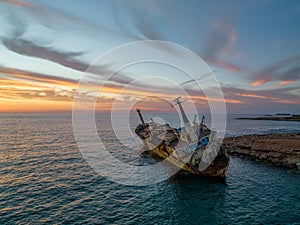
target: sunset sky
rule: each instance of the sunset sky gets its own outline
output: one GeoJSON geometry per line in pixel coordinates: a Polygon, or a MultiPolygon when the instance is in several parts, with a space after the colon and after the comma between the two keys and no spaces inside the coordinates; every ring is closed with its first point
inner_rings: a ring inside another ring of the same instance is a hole
{"type": "MultiPolygon", "coordinates": [[[[106,52],[122,44],[140,40],[162,40],[176,43],[190,49],[202,58],[214,72],[222,87],[228,113],[300,113],[300,1],[283,0],[279,1],[270,0],[246,1],[176,1],[172,0],[158,1],[148,1],[126,0],[121,1],[89,0],[39,0],[34,1],[16,0],[0,0],[0,113],[17,112],[71,111],[74,97],[78,82],[91,64],[106,52]]],[[[125,105],[130,101],[134,101],[135,96],[144,96],[144,107],[149,110],[167,110],[169,105],[164,109],[162,102],[154,100],[162,95],[173,100],[178,94],[172,88],[159,82],[140,82],[119,95],[127,84],[142,77],[161,75],[182,84],[189,79],[177,71],[164,65],[146,64],[129,67],[114,75],[113,79],[105,86],[98,110],[107,112],[116,98],[125,105]],[[146,98],[151,95],[157,98],[146,98]]],[[[195,94],[192,85],[186,85],[188,93],[194,93],[190,98],[205,112],[209,111],[205,95],[195,94]]],[[[87,84],[87,89],[96,87],[103,81],[102,72],[110,68],[100,68],[95,74],[97,82],[87,84]]],[[[206,74],[198,74],[200,78],[206,74]]]]}

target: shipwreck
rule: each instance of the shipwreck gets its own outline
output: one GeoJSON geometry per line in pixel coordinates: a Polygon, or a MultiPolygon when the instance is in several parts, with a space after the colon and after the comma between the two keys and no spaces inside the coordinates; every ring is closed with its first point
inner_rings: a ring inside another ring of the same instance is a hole
{"type": "Polygon", "coordinates": [[[173,107],[177,106],[179,107],[184,127],[176,128],[168,124],[163,124],[157,123],[152,120],[148,123],[145,123],[140,109],[137,110],[141,123],[137,125],[135,132],[143,143],[143,155],[157,159],[166,160],[181,169],[179,171],[195,174],[207,177],[225,177],[229,162],[229,157],[221,142],[217,139],[217,132],[209,129],[204,123],[204,116],[202,117],[202,121],[198,124],[195,118],[192,124],[191,124],[182,106],[182,101],[181,97],[178,97],[171,106],[173,107]]]}

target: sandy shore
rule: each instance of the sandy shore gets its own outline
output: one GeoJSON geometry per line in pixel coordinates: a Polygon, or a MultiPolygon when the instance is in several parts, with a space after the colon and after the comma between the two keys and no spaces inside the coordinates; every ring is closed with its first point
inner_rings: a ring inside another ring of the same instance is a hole
{"type": "Polygon", "coordinates": [[[300,133],[289,133],[285,134],[270,134],[260,135],[254,134],[235,137],[225,138],[223,142],[229,154],[245,156],[257,161],[262,161],[272,165],[286,167],[292,169],[300,169],[300,133]]]}

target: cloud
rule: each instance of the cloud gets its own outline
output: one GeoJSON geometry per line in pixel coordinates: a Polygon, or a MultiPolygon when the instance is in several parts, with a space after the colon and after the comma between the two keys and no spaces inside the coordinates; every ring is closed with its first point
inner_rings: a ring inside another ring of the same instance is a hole
{"type": "MultiPolygon", "coordinates": [[[[55,49],[52,47],[47,46],[43,46],[32,41],[26,40],[22,38],[22,37],[26,31],[26,25],[20,21],[13,17],[10,21],[14,27],[14,29],[11,35],[7,37],[2,37],[2,43],[7,49],[20,55],[28,56],[50,61],[56,63],[65,67],[71,69],[82,72],[86,72],[88,70],[89,73],[93,73],[95,75],[95,80],[99,80],[99,76],[108,75],[112,74],[114,72],[109,64],[100,66],[91,65],[78,59],[79,57],[84,56],[85,52],[71,52],[60,50],[55,49]]],[[[126,76],[119,73],[119,77],[115,76],[112,79],[114,82],[122,84],[127,83],[133,81],[126,76]]]]}
{"type": "Polygon", "coordinates": [[[213,64],[230,72],[234,72],[232,73],[238,72],[242,70],[242,68],[236,65],[231,64],[227,62],[217,59],[208,59],[208,63],[209,62],[213,64]]]}
{"type": "Polygon", "coordinates": [[[277,83],[277,86],[279,86],[291,84],[295,82],[296,81],[289,80],[285,80],[283,81],[279,81],[281,82],[277,83]]]}
{"type": "Polygon", "coordinates": [[[277,86],[279,85],[279,86],[293,83],[299,81],[300,81],[300,56],[295,56],[278,62],[258,72],[253,74],[253,82],[250,84],[253,86],[259,86],[266,83],[273,81],[278,81],[277,86]]]}
{"type": "Polygon", "coordinates": [[[20,100],[25,100],[23,99],[32,100],[44,100],[57,101],[72,101],[74,92],[73,90],[64,90],[59,92],[55,91],[55,89],[44,90],[26,89],[22,89],[20,85],[18,88],[4,88],[0,87],[1,93],[0,98],[20,100]]]}
{"type": "MultiPolygon", "coordinates": [[[[228,62],[229,61],[222,59],[229,56],[234,59],[240,58],[241,53],[233,49],[235,43],[237,42],[238,38],[237,32],[232,23],[225,21],[218,20],[213,23],[213,31],[208,39],[204,49],[200,51],[194,46],[198,46],[198,42],[202,38],[196,35],[200,33],[194,31],[199,29],[196,24],[190,23],[183,27],[178,27],[178,19],[188,16],[184,14],[185,9],[183,9],[179,16],[172,11],[172,6],[161,3],[159,5],[154,1],[140,4],[140,1],[125,1],[125,6],[119,8],[116,3],[113,12],[114,18],[116,22],[123,30],[128,32],[133,27],[137,37],[141,39],[158,40],[173,41],[178,43],[178,39],[184,40],[187,42],[180,43],[191,48],[198,53],[199,56],[209,63],[233,73],[243,70],[241,66],[228,62]],[[125,13],[133,22],[133,26],[129,27],[128,23],[124,24],[125,19],[122,20],[122,17],[125,13]],[[191,39],[193,43],[188,43],[189,32],[196,36],[191,39]],[[190,30],[186,32],[186,28],[190,30]]],[[[177,54],[169,49],[163,49],[172,54],[177,54]]],[[[199,6],[197,2],[195,7],[199,6]]]]}
{"type": "Polygon", "coordinates": [[[250,84],[255,87],[258,86],[259,86],[269,81],[270,80],[264,79],[261,79],[254,81],[250,84]]]}
{"type": "Polygon", "coordinates": [[[238,100],[242,102],[246,105],[256,105],[271,102],[275,103],[292,104],[296,104],[294,105],[300,104],[299,95],[297,94],[293,94],[293,91],[297,90],[297,88],[289,87],[284,88],[280,89],[255,90],[249,90],[240,88],[232,87],[222,87],[222,88],[225,98],[229,97],[230,98],[238,100]]]}
{"type": "MultiPolygon", "coordinates": [[[[79,80],[61,77],[28,71],[17,69],[10,68],[0,67],[0,74],[2,75],[0,81],[0,88],[9,87],[14,87],[18,89],[35,90],[41,91],[50,89],[57,92],[57,90],[72,90],[73,95],[77,88],[79,80]]],[[[90,94],[98,93],[101,86],[104,85],[102,89],[101,88],[101,93],[108,94],[117,94],[121,93],[123,88],[127,86],[133,80],[125,75],[119,76],[113,76],[110,80],[105,82],[95,75],[92,75],[87,78],[87,82],[81,84],[80,93],[83,93],[83,100],[90,94]]],[[[141,84],[139,85],[131,85],[129,90],[125,91],[125,94],[132,95],[142,95],[142,93],[151,93],[154,88],[145,84],[141,84]]],[[[15,96],[12,92],[10,95],[15,96]]],[[[51,95],[45,95],[49,97],[51,95]]],[[[7,96],[9,98],[9,93],[7,96]]]]}
{"type": "MultiPolygon", "coordinates": [[[[119,2],[121,1],[112,1],[112,13],[114,21],[124,33],[126,33],[133,37],[136,40],[151,40],[172,41],[176,42],[174,38],[168,34],[171,32],[174,32],[178,25],[170,18],[175,18],[171,11],[165,10],[165,3],[161,2],[159,4],[154,1],[140,1],[132,0],[126,1],[119,2]],[[164,29],[160,28],[163,24],[164,29]]],[[[166,45],[154,42],[146,42],[144,43],[163,52],[170,54],[180,54],[180,52],[173,48],[171,48],[166,45]]],[[[177,37],[181,35],[179,31],[176,35],[177,37]]]]}
{"type": "Polygon", "coordinates": [[[119,1],[112,1],[112,14],[116,23],[123,32],[127,33],[131,33],[132,36],[139,40],[165,40],[162,34],[158,28],[157,24],[154,23],[158,15],[162,23],[166,23],[166,15],[169,14],[164,11],[163,13],[157,13],[161,8],[163,4],[158,5],[153,1],[148,1],[142,2],[133,0],[127,1],[126,0],[121,2],[119,1]],[[128,20],[132,21],[132,24],[128,23],[128,20]],[[124,14],[126,16],[125,20],[124,14]]]}
{"type": "MultiPolygon", "coordinates": [[[[242,70],[242,68],[236,65],[234,65],[221,59],[223,55],[223,57],[227,55],[231,52],[233,46],[236,42],[238,38],[237,34],[234,28],[230,23],[223,21],[216,21],[213,25],[213,32],[207,42],[206,48],[204,50],[203,56],[206,61],[213,64],[217,66],[225,69],[231,72],[237,72],[241,70],[242,70]]],[[[234,52],[232,53],[233,57],[236,57],[237,53],[238,52],[234,52]]]]}
{"type": "MultiPolygon", "coordinates": [[[[127,1],[125,7],[117,7],[117,3],[113,9],[113,14],[116,22],[123,31],[128,31],[133,28],[123,22],[128,20],[122,20],[122,15],[127,14],[132,20],[135,33],[134,35],[139,39],[158,40],[172,41],[177,42],[179,36],[182,40],[187,37],[181,35],[183,35],[184,28],[178,26],[178,17],[170,10],[165,10],[166,8],[170,8],[170,6],[166,7],[162,2],[159,6],[154,2],[139,4],[139,1],[127,1]],[[176,33],[176,38],[175,38],[169,34],[176,33]],[[159,21],[160,25],[157,25],[157,20],[159,21]],[[161,28],[163,25],[164,29],[161,28]]],[[[221,21],[216,21],[213,25],[213,32],[208,40],[204,51],[199,52],[199,56],[203,58],[207,62],[231,72],[237,72],[243,69],[239,66],[223,60],[222,57],[229,55],[236,59],[236,58],[240,57],[240,52],[232,51],[232,47],[236,42],[238,38],[235,28],[229,22],[221,21]]],[[[161,48],[165,46],[153,46],[167,52],[170,54],[179,54],[172,49],[164,48],[161,48]]],[[[192,49],[197,50],[193,46],[197,46],[197,43],[192,43],[192,49]]],[[[193,40],[200,40],[194,37],[193,40]]],[[[197,29],[195,26],[193,29],[197,29]]],[[[185,45],[189,43],[184,43],[185,45]]]]}
{"type": "Polygon", "coordinates": [[[4,75],[2,79],[7,78],[5,79],[25,81],[31,83],[36,82],[41,83],[49,85],[56,85],[60,84],[67,85],[77,85],[78,81],[78,80],[67,78],[54,76],[38,73],[27,71],[16,69],[0,67],[0,74],[4,75]]]}
{"type": "MultiPolygon", "coordinates": [[[[22,111],[22,107],[28,108],[32,107],[31,112],[36,106],[33,104],[46,104],[45,106],[50,108],[55,106],[57,110],[66,108],[62,105],[57,108],[55,102],[67,102],[69,108],[70,110],[70,103],[72,103],[75,92],[78,84],[76,80],[67,78],[59,77],[48,75],[27,71],[9,68],[0,67],[0,93],[1,111],[7,111],[9,108],[14,110],[12,111],[22,111]],[[53,101],[47,105],[45,101],[53,101]],[[24,99],[25,103],[21,103],[24,99]],[[23,105],[26,103],[28,105],[23,105]]],[[[89,99],[90,97],[88,92],[83,92],[79,94],[82,96],[82,99],[89,99]]]]}
{"type": "MultiPolygon", "coordinates": [[[[127,36],[128,34],[121,33],[112,29],[108,27],[103,24],[95,24],[89,21],[87,21],[72,14],[52,7],[43,5],[44,4],[33,3],[28,1],[22,0],[0,0],[0,4],[2,2],[12,6],[20,6],[30,14],[38,19],[39,23],[43,24],[45,27],[49,27],[57,30],[60,26],[64,31],[68,27],[73,28],[75,24],[77,28],[80,27],[79,31],[83,29],[89,28],[94,31],[101,32],[102,34],[107,33],[105,34],[110,34],[122,36],[127,36]]],[[[14,16],[19,16],[18,14],[14,16]]]]}
{"type": "Polygon", "coordinates": [[[18,0],[0,0],[0,4],[2,2],[8,4],[17,6],[26,7],[33,7],[34,5],[35,4],[26,1],[18,0]]]}
{"type": "MultiPolygon", "coordinates": [[[[174,34],[185,35],[181,26],[171,26],[170,16],[175,16],[175,12],[162,10],[154,5],[147,13],[147,6],[140,10],[141,6],[136,7],[137,1],[132,4],[133,10],[126,11],[127,13],[134,12],[128,20],[125,20],[126,15],[122,12],[117,10],[115,17],[116,21],[120,24],[120,31],[116,32],[100,24],[96,25],[85,21],[73,15],[54,9],[37,4],[19,0],[0,0],[0,2],[16,6],[22,7],[22,10],[27,11],[41,24],[48,27],[56,29],[63,28],[64,32],[69,30],[80,30],[82,29],[72,29],[86,27],[91,30],[95,29],[101,32],[105,38],[107,33],[116,35],[121,34],[134,40],[141,39],[181,40],[177,35],[169,35],[174,34]],[[157,26],[156,22],[161,18],[161,26],[157,26]],[[131,23],[128,25],[125,21],[131,23]]],[[[300,62],[299,57],[293,57],[274,64],[258,72],[253,74],[252,86],[258,86],[273,81],[278,82],[274,85],[280,86],[280,90],[272,90],[256,91],[234,88],[224,88],[224,93],[226,97],[226,102],[232,105],[244,103],[245,105],[252,106],[257,103],[270,102],[283,104],[288,103],[295,104],[299,103],[299,96],[293,93],[294,89],[286,89],[281,87],[299,81],[300,62]]],[[[75,52],[57,49],[50,44],[44,45],[36,36],[35,40],[29,39],[26,34],[26,19],[24,24],[17,13],[8,19],[14,29],[12,35],[2,38],[3,45],[9,50],[18,54],[50,61],[71,69],[83,72],[89,67],[89,63],[82,61],[86,52],[82,51],[75,52]]],[[[231,72],[240,72],[243,68],[228,61],[227,57],[231,58],[239,57],[239,53],[233,50],[238,38],[237,32],[233,24],[225,21],[218,21],[213,24],[213,31],[209,39],[207,40],[206,47],[203,52],[199,53],[207,62],[231,72]]],[[[49,98],[65,91],[68,93],[69,88],[73,89],[79,81],[71,79],[58,77],[25,71],[1,68],[0,73],[10,74],[10,80],[23,82],[22,93],[18,91],[20,87],[13,90],[22,96],[26,96],[29,98],[49,98]],[[67,89],[62,88],[59,92],[55,89],[47,90],[48,86],[65,86],[67,89]],[[24,89],[30,89],[31,84],[33,89],[29,93],[24,89]]],[[[164,95],[171,99],[177,93],[175,88],[171,87],[154,86],[149,84],[141,83],[134,83],[123,95],[135,96],[164,95]]],[[[134,80],[124,74],[118,73],[107,82],[104,89],[107,93],[120,94],[123,88],[134,80]]],[[[100,67],[92,67],[90,70],[93,74],[89,77],[91,82],[86,85],[94,86],[96,91],[96,86],[103,83],[105,77],[101,74],[112,74],[111,64],[100,67]]],[[[206,97],[202,94],[197,93],[190,89],[186,88],[200,104],[206,104],[206,97]]],[[[163,49],[164,46],[158,45],[152,46],[170,54],[179,54],[171,49],[163,49]]],[[[191,29],[197,29],[196,25],[191,23],[191,29]]],[[[5,87],[5,81],[1,80],[0,85],[5,87]]],[[[191,46],[198,46],[196,42],[192,41],[191,46]]],[[[13,91],[12,89],[6,91],[13,96],[13,91]]],[[[201,36],[197,36],[192,40],[198,40],[201,36]]],[[[194,34],[198,32],[190,32],[194,34]]]]}
{"type": "MultiPolygon", "coordinates": [[[[88,72],[96,75],[94,80],[99,80],[99,77],[103,76],[107,76],[115,72],[112,68],[112,64],[108,64],[99,66],[95,65],[91,65],[78,59],[78,58],[83,57],[86,52],[73,52],[56,49],[52,47],[48,46],[44,46],[40,44],[33,40],[27,40],[23,38],[24,34],[26,33],[27,25],[22,22],[21,20],[16,17],[11,16],[9,21],[13,27],[12,33],[6,37],[2,37],[2,43],[7,49],[20,55],[28,56],[50,61],[56,63],[65,67],[71,69],[82,72],[88,72]]],[[[124,84],[131,82],[132,80],[125,75],[119,72],[119,76],[114,76],[111,80],[117,83],[124,84]]],[[[158,45],[153,47],[159,47],[158,45]]]]}
{"type": "Polygon", "coordinates": [[[73,93],[74,95],[75,85],[72,83],[66,82],[69,80],[59,81],[63,79],[54,80],[49,82],[48,78],[43,79],[42,77],[36,79],[34,78],[30,79],[30,78],[26,79],[25,76],[21,75],[19,76],[18,75],[11,77],[11,76],[0,78],[0,101],[4,99],[5,100],[39,100],[65,101],[72,101],[73,93]]]}
{"type": "MultiPolygon", "coordinates": [[[[0,87],[10,86],[15,86],[14,82],[20,83],[22,87],[26,87],[26,89],[32,89],[31,87],[35,87],[33,89],[40,87],[37,89],[46,89],[48,88],[60,90],[68,90],[73,89],[74,93],[77,88],[79,80],[61,77],[33,72],[10,68],[0,67],[0,74],[4,76],[0,80],[0,87]]],[[[127,77],[122,75],[123,76],[113,76],[103,87],[102,92],[111,93],[120,93],[123,87],[130,83],[131,79],[127,77]]],[[[99,76],[94,75],[88,77],[86,82],[82,84],[83,90],[79,90],[84,93],[90,93],[99,92],[99,88],[104,84],[102,80],[99,79],[99,76]]],[[[142,84],[138,89],[143,90],[142,84]]]]}
{"type": "MultiPolygon", "coordinates": [[[[32,101],[30,107],[35,107],[33,102],[39,102],[52,101],[47,106],[53,108],[56,104],[56,110],[60,107],[65,110],[67,108],[62,106],[57,106],[61,102],[68,105],[70,109],[77,86],[77,80],[19,70],[7,68],[0,68],[0,74],[2,75],[0,79],[0,103],[3,99],[10,100],[2,103],[2,111],[7,109],[5,105],[10,102],[15,104],[19,101],[25,100],[32,101]]],[[[158,98],[162,98],[171,100],[178,96],[178,88],[174,87],[159,87],[148,84],[138,84],[129,86],[127,89],[123,89],[124,85],[119,84],[112,82],[108,82],[101,91],[102,94],[98,100],[98,104],[97,109],[102,110],[110,110],[113,103],[116,100],[120,102],[120,106],[125,108],[129,101],[144,98],[148,99],[148,103],[143,104],[143,109],[155,111],[161,110],[166,111],[170,110],[168,104],[162,103],[156,104],[153,99],[158,98]]],[[[300,105],[298,88],[287,87],[282,89],[264,90],[249,90],[233,87],[226,86],[222,88],[227,106],[231,109],[235,108],[239,110],[236,105],[242,108],[253,108],[253,106],[262,106],[266,105],[274,107],[278,105],[282,106],[287,104],[292,105],[300,105]]],[[[204,93],[190,88],[185,88],[185,90],[190,96],[192,100],[203,113],[203,110],[209,113],[208,101],[204,93]]],[[[90,100],[91,94],[99,92],[99,88],[96,81],[86,85],[86,88],[80,93],[82,101],[90,100]]],[[[22,111],[23,103],[18,106],[10,106],[16,111],[22,111]]],[[[213,98],[209,100],[217,102],[222,101],[222,99],[213,98]]]]}
{"type": "MultiPolygon", "coordinates": [[[[118,31],[108,28],[104,25],[98,25],[92,24],[67,13],[48,7],[43,6],[35,3],[33,7],[26,7],[29,13],[37,18],[44,26],[56,29],[60,26],[65,30],[68,27],[72,27],[76,26],[76,30],[82,30],[77,27],[91,28],[91,30],[100,30],[102,35],[106,35],[111,34],[120,37],[120,36],[129,38],[132,40],[162,40],[171,41],[175,39],[163,34],[176,31],[177,27],[173,20],[175,16],[170,12],[160,9],[164,4],[149,3],[141,4],[129,2],[124,2],[121,7],[113,1],[113,18],[119,26],[120,30],[118,31]],[[160,29],[156,22],[158,20],[167,26],[168,32],[160,29]],[[124,23],[123,14],[130,17],[131,24],[124,23]]],[[[12,19],[8,19],[15,29],[13,37],[3,39],[3,44],[9,49],[19,54],[40,58],[52,61],[64,66],[80,71],[85,71],[89,65],[77,59],[85,54],[85,52],[74,52],[62,51],[38,44],[36,41],[26,39],[19,37],[24,33],[25,25],[22,27],[20,22],[16,22],[18,15],[14,15],[12,19]]],[[[218,21],[214,23],[214,31],[209,40],[203,55],[200,54],[206,61],[231,72],[237,72],[242,69],[238,66],[234,65],[221,59],[220,56],[230,53],[231,48],[238,38],[234,28],[230,23],[218,21]]],[[[178,54],[178,52],[160,45],[154,45],[153,47],[172,54],[178,54]]],[[[13,5],[27,3],[24,1],[12,1],[6,0],[5,2],[13,5]]],[[[177,30],[178,35],[182,35],[182,29],[177,30]]]]}
{"type": "MultiPolygon", "coordinates": [[[[13,32],[6,37],[2,37],[2,44],[9,50],[18,54],[33,57],[51,61],[59,64],[65,67],[73,69],[78,71],[85,72],[89,66],[89,64],[83,62],[75,58],[85,55],[85,52],[73,52],[61,51],[57,50],[52,47],[44,46],[38,44],[33,41],[27,40],[22,37],[25,34],[27,26],[21,21],[16,17],[10,16],[9,21],[13,27],[13,32]]],[[[101,68],[97,68],[98,70],[101,68]]]]}
{"type": "Polygon", "coordinates": [[[216,21],[213,25],[214,30],[213,31],[210,38],[207,46],[204,52],[204,56],[208,58],[214,59],[219,57],[220,53],[221,54],[223,55],[228,53],[233,44],[237,41],[237,36],[235,30],[232,25],[227,22],[221,21],[216,21]]]}
{"type": "Polygon", "coordinates": [[[8,49],[18,54],[33,57],[39,58],[51,61],[59,64],[68,68],[70,68],[78,71],[85,72],[89,66],[89,64],[84,63],[74,58],[77,57],[81,56],[85,53],[81,52],[65,52],[56,50],[51,47],[47,47],[38,45],[32,42],[27,40],[14,38],[15,39],[4,39],[3,41],[3,45],[8,49]]]}

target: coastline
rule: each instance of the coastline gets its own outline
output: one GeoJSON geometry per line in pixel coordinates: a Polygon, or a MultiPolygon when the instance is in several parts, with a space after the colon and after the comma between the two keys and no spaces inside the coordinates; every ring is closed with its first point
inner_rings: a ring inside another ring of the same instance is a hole
{"type": "Polygon", "coordinates": [[[245,117],[235,118],[238,120],[264,120],[281,121],[295,121],[300,122],[300,116],[298,115],[293,115],[291,116],[287,116],[289,117],[283,116],[278,116],[262,117],[245,117]]]}
{"type": "Polygon", "coordinates": [[[234,137],[229,137],[224,139],[223,143],[229,154],[233,155],[237,155],[243,157],[247,157],[253,160],[263,162],[267,164],[286,168],[300,171],[300,133],[271,133],[269,134],[257,134],[245,135],[234,137]]]}

